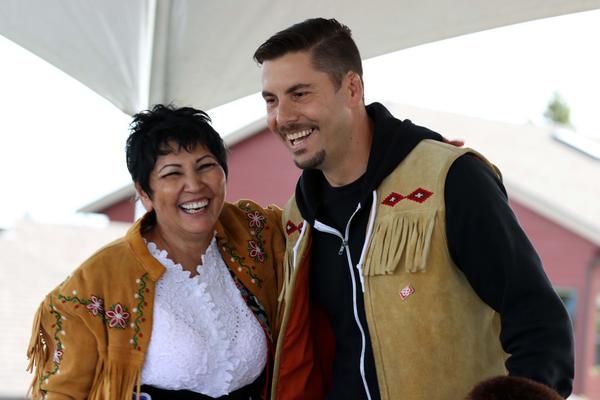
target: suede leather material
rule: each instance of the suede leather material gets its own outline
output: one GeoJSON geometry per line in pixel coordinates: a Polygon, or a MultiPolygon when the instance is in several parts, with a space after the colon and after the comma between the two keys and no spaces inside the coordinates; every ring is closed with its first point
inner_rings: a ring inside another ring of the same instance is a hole
{"type": "MultiPolygon", "coordinates": [[[[141,378],[141,372],[152,329],[152,315],[155,285],[165,268],[149,253],[141,233],[145,217],[134,224],[125,236],[102,248],[88,259],[68,278],[45,298],[36,314],[28,356],[31,361],[30,369],[36,368],[32,388],[33,399],[92,399],[115,400],[130,399],[141,378]],[[117,305],[129,315],[120,326],[118,318],[110,318],[109,312],[117,305]],[[93,308],[92,296],[103,301],[103,312],[92,313],[93,308]]],[[[280,277],[284,251],[283,233],[281,229],[281,210],[274,208],[265,209],[250,201],[244,200],[234,204],[226,203],[215,228],[217,240],[221,254],[228,267],[251,295],[257,297],[264,310],[264,314],[252,310],[267,333],[272,332],[276,338],[277,296],[281,287],[280,277]],[[252,259],[249,253],[249,241],[256,241],[266,256],[262,262],[252,259]],[[252,226],[250,215],[257,212],[264,218],[252,226]]]]}
{"type": "Polygon", "coordinates": [[[421,202],[404,199],[392,206],[379,206],[365,269],[365,305],[382,399],[431,399],[440,400],[464,397],[474,385],[485,378],[506,373],[504,365],[507,356],[500,346],[500,316],[482,301],[473,290],[463,274],[450,258],[446,238],[444,203],[444,180],[453,161],[470,150],[457,148],[438,142],[425,140],[415,148],[394,173],[385,180],[377,190],[380,204],[391,192],[407,195],[420,187],[432,193],[425,201],[421,202]],[[394,243],[387,252],[388,261],[375,257],[377,247],[384,242],[394,243]],[[402,220],[406,227],[396,239],[388,227],[402,220]],[[414,292],[403,299],[398,292],[409,286],[414,292]]]}
{"type": "MultiPolygon", "coordinates": [[[[376,215],[365,261],[363,266],[365,309],[382,400],[409,399],[445,400],[464,397],[475,384],[491,376],[507,374],[504,364],[507,357],[499,342],[500,316],[477,296],[460,270],[453,263],[448,252],[446,237],[444,205],[444,184],[447,173],[454,160],[468,152],[486,160],[474,151],[455,147],[431,140],[423,140],[378,187],[376,215]],[[394,205],[382,204],[392,192],[404,197],[394,205]],[[428,196],[405,198],[419,188],[432,193],[428,196]],[[409,287],[415,291],[402,300],[400,290],[409,287]]],[[[313,351],[320,336],[306,337],[315,328],[295,331],[306,317],[302,310],[309,301],[296,299],[308,297],[305,279],[297,278],[307,274],[309,256],[310,226],[301,237],[299,230],[289,231],[285,259],[297,261],[285,263],[288,280],[283,298],[284,317],[277,349],[272,399],[305,398],[302,389],[307,375],[294,377],[294,372],[302,374],[298,366],[310,366],[311,370],[327,371],[317,364],[325,361],[313,351]],[[292,346],[299,339],[311,346],[292,346]],[[286,397],[294,392],[297,397],[286,397]],[[298,252],[293,257],[294,246],[298,252]]],[[[283,223],[288,227],[298,225],[303,221],[293,197],[284,208],[283,223]]],[[[311,399],[323,399],[325,388],[322,393],[312,394],[311,399]]]]}

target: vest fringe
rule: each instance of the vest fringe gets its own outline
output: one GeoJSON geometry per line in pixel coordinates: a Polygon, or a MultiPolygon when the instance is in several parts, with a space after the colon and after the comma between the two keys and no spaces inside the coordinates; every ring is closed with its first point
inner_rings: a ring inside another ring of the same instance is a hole
{"type": "Polygon", "coordinates": [[[49,352],[46,344],[50,338],[43,328],[41,324],[42,305],[40,305],[34,317],[31,337],[27,352],[27,356],[29,363],[26,371],[30,373],[35,369],[35,374],[27,394],[31,394],[33,398],[41,397],[40,384],[43,373],[43,369],[49,358],[49,352]]]}
{"type": "Polygon", "coordinates": [[[100,374],[95,381],[90,392],[89,400],[114,400],[131,399],[134,392],[139,396],[141,384],[141,368],[137,367],[127,366],[126,364],[113,361],[104,362],[104,368],[100,367],[100,374]]]}
{"type": "Polygon", "coordinates": [[[369,276],[393,274],[398,266],[403,265],[407,272],[425,272],[434,225],[435,227],[436,211],[416,214],[401,217],[391,216],[382,221],[375,227],[363,275],[369,276]]]}

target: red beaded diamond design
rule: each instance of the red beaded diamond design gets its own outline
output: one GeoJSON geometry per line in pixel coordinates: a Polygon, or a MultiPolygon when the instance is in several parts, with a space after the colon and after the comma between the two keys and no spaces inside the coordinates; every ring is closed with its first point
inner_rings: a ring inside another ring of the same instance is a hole
{"type": "Polygon", "coordinates": [[[296,225],[290,220],[288,220],[285,228],[287,234],[289,235],[293,233],[298,230],[301,230],[303,225],[303,222],[301,222],[297,225],[296,225]]]}
{"type": "Polygon", "coordinates": [[[406,198],[413,201],[420,203],[422,203],[428,199],[433,193],[422,188],[418,188],[407,196],[406,198]]]}
{"type": "Polygon", "coordinates": [[[290,220],[288,220],[285,228],[287,234],[289,235],[297,230],[299,228],[290,220]]]}
{"type": "Polygon", "coordinates": [[[399,295],[402,300],[404,300],[412,294],[413,294],[415,290],[414,289],[412,286],[408,285],[399,290],[399,295]]]}
{"type": "Polygon", "coordinates": [[[404,196],[395,192],[393,192],[385,198],[382,202],[382,204],[387,205],[391,207],[395,206],[397,203],[405,198],[404,196]]]}

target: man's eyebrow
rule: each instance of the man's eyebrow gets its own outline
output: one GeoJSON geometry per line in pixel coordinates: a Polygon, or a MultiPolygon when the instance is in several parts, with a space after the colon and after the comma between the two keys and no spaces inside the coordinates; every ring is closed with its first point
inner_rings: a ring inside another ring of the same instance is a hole
{"type": "MultiPolygon", "coordinates": [[[[285,93],[288,94],[292,93],[300,89],[310,88],[313,85],[305,83],[300,83],[295,85],[294,85],[287,89],[285,93]]],[[[268,91],[263,90],[261,93],[263,98],[270,97],[276,97],[274,94],[268,91]]]]}
{"type": "Polygon", "coordinates": [[[263,90],[261,93],[263,98],[271,96],[274,96],[274,94],[270,92],[266,91],[263,90]]]}
{"type": "Polygon", "coordinates": [[[294,85],[289,88],[286,90],[286,94],[289,94],[300,89],[303,89],[311,87],[311,85],[306,83],[300,83],[295,85],[294,85]]]}

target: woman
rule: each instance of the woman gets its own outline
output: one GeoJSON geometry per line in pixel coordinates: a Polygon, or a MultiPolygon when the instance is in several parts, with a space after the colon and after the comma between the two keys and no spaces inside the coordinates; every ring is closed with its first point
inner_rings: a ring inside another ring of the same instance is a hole
{"type": "Polygon", "coordinates": [[[81,265],[70,277],[47,296],[37,312],[29,350],[30,368],[36,370],[32,390],[33,398],[84,399],[133,399],[258,399],[266,392],[266,368],[273,350],[274,325],[279,284],[278,278],[284,250],[279,209],[264,209],[249,200],[232,204],[224,202],[227,171],[225,147],[206,114],[192,108],[158,106],[134,116],[126,148],[127,165],[138,193],[147,213],[131,227],[126,236],[102,248],[81,265]]]}

